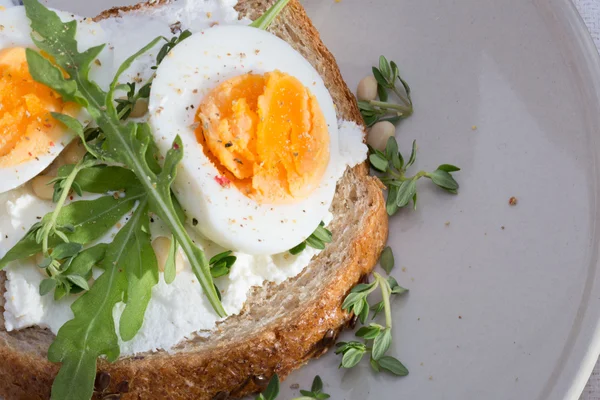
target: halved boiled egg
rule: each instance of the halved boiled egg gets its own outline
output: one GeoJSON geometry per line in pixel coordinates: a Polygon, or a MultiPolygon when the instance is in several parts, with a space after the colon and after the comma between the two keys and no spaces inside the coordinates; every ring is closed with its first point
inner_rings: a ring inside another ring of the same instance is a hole
{"type": "Polygon", "coordinates": [[[175,193],[185,209],[187,215],[201,233],[225,248],[250,254],[276,254],[290,249],[307,238],[328,214],[338,180],[346,166],[339,153],[337,118],[333,102],[318,72],[287,43],[271,34],[251,27],[239,26],[221,26],[197,33],[177,46],[160,65],[154,80],[150,100],[150,120],[157,143],[164,154],[178,134],[184,143],[184,154],[174,186],[175,193]]]}
{"type": "MultiPolygon", "coordinates": [[[[26,48],[35,48],[31,36],[30,23],[23,6],[0,10],[0,193],[13,189],[25,183],[48,167],[74,136],[50,116],[52,112],[62,112],[78,118],[82,123],[87,124],[89,120],[81,109],[73,103],[64,102],[57,93],[46,86],[34,81],[30,74],[26,58],[26,48]]],[[[100,26],[92,21],[80,19],[76,38],[81,50],[107,42],[107,38],[100,26]]],[[[112,59],[109,50],[105,49],[92,67],[90,76],[102,86],[106,86],[110,79],[112,59]]],[[[63,21],[71,20],[75,17],[65,13],[58,13],[63,21]]]]}

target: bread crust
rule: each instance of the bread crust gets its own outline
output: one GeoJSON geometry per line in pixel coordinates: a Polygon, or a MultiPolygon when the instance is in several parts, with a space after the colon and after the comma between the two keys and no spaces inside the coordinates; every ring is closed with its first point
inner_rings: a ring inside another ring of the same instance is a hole
{"type": "MultiPolygon", "coordinates": [[[[348,170],[338,184],[333,206],[334,219],[330,226],[335,240],[301,274],[278,285],[270,284],[254,289],[240,315],[230,317],[218,326],[216,332],[208,339],[198,339],[185,343],[173,353],[160,352],[121,359],[112,365],[101,360],[97,369],[111,375],[111,383],[106,393],[117,392],[119,382],[128,381],[129,391],[122,394],[122,399],[204,399],[240,397],[261,390],[260,384],[276,373],[283,378],[312,358],[320,356],[333,344],[338,333],[348,322],[350,315],[340,309],[342,301],[352,287],[373,269],[387,239],[388,227],[384,201],[379,180],[368,176],[368,168],[364,164],[348,170]],[[312,291],[296,297],[286,293],[299,293],[308,286],[312,291]]],[[[7,399],[49,399],[52,381],[59,367],[46,360],[46,351],[54,335],[37,327],[9,333],[3,331],[2,304],[0,300],[0,395],[7,399]]],[[[318,33],[297,0],[292,0],[270,30],[288,42],[307,58],[322,76],[336,104],[338,116],[362,124],[362,120],[353,95],[344,82],[333,56],[321,41],[318,33]]],[[[271,1],[257,0],[241,0],[236,7],[241,15],[254,19],[264,11],[271,1]]],[[[138,9],[166,4],[169,0],[159,0],[151,5],[145,4],[108,10],[99,15],[97,19],[109,18],[138,9]]],[[[4,279],[0,273],[0,288],[4,279]]]]}

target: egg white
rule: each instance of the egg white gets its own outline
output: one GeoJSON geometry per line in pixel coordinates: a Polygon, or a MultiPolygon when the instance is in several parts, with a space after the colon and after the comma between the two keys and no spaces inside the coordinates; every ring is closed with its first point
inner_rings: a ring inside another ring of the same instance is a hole
{"type": "Polygon", "coordinates": [[[339,157],[338,128],[334,105],[330,95],[317,71],[286,42],[269,33],[251,27],[239,26],[220,26],[195,34],[177,46],[158,68],[150,99],[150,121],[157,144],[164,154],[178,134],[184,143],[184,154],[173,189],[189,217],[197,219],[197,229],[211,240],[226,248],[251,254],[276,254],[290,249],[307,238],[327,214],[333,198],[337,181],[345,167],[339,157]],[[260,204],[244,195],[232,185],[224,188],[214,179],[221,174],[205,155],[194,134],[194,127],[196,108],[205,94],[222,82],[232,77],[250,72],[262,74],[278,69],[297,78],[315,95],[327,122],[330,138],[330,161],[318,188],[307,198],[293,204],[280,205],[260,204]]]}
{"type": "MultiPolygon", "coordinates": [[[[25,183],[47,168],[73,138],[74,134],[66,129],[60,137],[48,151],[31,160],[10,167],[0,168],[0,193],[4,193],[25,183]]],[[[25,13],[25,8],[21,6],[0,9],[0,50],[15,47],[35,48],[31,35],[30,22],[25,13]]],[[[57,12],[62,21],[66,22],[74,19],[78,21],[76,38],[78,42],[78,51],[84,51],[90,47],[99,45],[108,42],[108,37],[100,25],[88,19],[63,12],[57,12]]],[[[93,63],[90,72],[90,78],[96,81],[102,88],[107,88],[112,78],[114,70],[111,51],[106,47],[98,57],[98,63],[93,63]]],[[[85,126],[90,122],[89,115],[83,109],[77,117],[85,126]]]]}

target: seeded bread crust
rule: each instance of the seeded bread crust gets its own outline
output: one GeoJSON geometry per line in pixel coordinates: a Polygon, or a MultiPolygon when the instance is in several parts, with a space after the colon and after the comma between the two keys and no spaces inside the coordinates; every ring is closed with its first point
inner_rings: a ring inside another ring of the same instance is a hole
{"type": "MultiPolygon", "coordinates": [[[[282,379],[312,358],[320,356],[333,344],[338,333],[349,321],[350,315],[341,310],[341,303],[349,291],[361,278],[372,270],[387,239],[388,227],[380,181],[369,176],[366,164],[347,170],[338,184],[332,208],[334,218],[330,225],[335,240],[309,264],[301,274],[278,285],[270,283],[253,289],[241,313],[219,324],[215,333],[206,339],[197,338],[184,343],[171,353],[162,352],[142,354],[121,359],[112,365],[100,360],[97,371],[111,374],[111,384],[104,394],[118,392],[120,382],[128,381],[129,391],[121,395],[121,399],[189,399],[202,400],[236,398],[261,390],[261,386],[276,372],[282,379]]],[[[7,399],[47,399],[58,366],[47,361],[47,349],[55,336],[47,330],[34,328],[8,333],[4,330],[3,307],[4,297],[0,295],[0,397],[7,399]]],[[[336,104],[338,117],[363,124],[353,95],[344,82],[333,56],[321,41],[318,33],[297,0],[292,0],[269,30],[288,42],[308,60],[320,73],[336,104]]],[[[240,0],[236,7],[240,15],[255,19],[273,2],[262,0],[240,0]]],[[[97,19],[114,18],[121,14],[149,7],[168,6],[169,0],[160,0],[154,3],[111,9],[100,14],[97,19]]],[[[4,289],[4,276],[0,271],[0,294],[4,289]]]]}

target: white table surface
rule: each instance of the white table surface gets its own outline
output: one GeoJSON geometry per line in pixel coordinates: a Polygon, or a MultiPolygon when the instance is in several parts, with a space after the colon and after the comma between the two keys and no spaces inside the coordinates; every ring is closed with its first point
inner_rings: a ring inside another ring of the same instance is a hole
{"type": "MultiPolygon", "coordinates": [[[[600,0],[573,0],[575,4],[582,16],[598,48],[600,49],[600,0]]],[[[579,400],[600,400],[600,360],[596,365],[592,374],[579,400]]]]}

